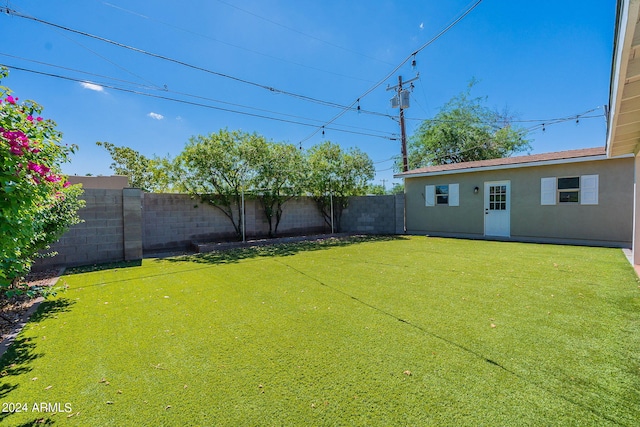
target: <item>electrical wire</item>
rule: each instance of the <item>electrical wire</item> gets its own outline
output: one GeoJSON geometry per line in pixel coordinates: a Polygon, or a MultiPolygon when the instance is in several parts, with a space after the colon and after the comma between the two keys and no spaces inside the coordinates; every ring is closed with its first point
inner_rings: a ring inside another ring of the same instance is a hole
{"type": "Polygon", "coordinates": [[[373,162],[374,164],[387,163],[385,162],[396,160],[396,158],[399,156],[393,156],[393,157],[383,160],[375,162],[373,162]]]}
{"type": "Polygon", "coordinates": [[[27,62],[29,62],[50,67],[78,73],[100,78],[111,80],[118,82],[132,85],[140,88],[156,90],[167,90],[163,88],[162,89],[155,85],[145,85],[135,82],[130,81],[107,76],[101,74],[93,73],[72,68],[53,64],[41,61],[31,59],[6,53],[0,52],[0,56],[3,56],[27,62]]]}
{"type": "Polygon", "coordinates": [[[346,113],[351,108],[363,98],[372,92],[385,82],[404,65],[421,51],[437,40],[473,11],[483,0],[478,0],[465,10],[462,14],[443,29],[428,41],[408,56],[382,79],[362,94],[346,108],[329,120],[321,127],[317,129],[299,142],[300,145],[314,136],[323,128],[332,123],[346,113]]]}
{"type": "Polygon", "coordinates": [[[30,20],[46,25],[83,36],[104,42],[125,49],[176,64],[199,71],[214,75],[248,85],[260,88],[270,92],[284,95],[310,102],[333,107],[350,109],[355,103],[347,107],[330,101],[325,101],[315,98],[280,89],[227,74],[215,71],[166,56],[158,54],[118,42],[96,35],[57,24],[31,16],[22,13],[8,7],[0,7],[0,13],[5,13],[12,16],[30,20]]]}
{"type": "MultiPolygon", "coordinates": [[[[34,60],[18,56],[0,52],[0,55],[24,61],[38,64],[73,72],[123,83],[129,84],[139,89],[144,89],[161,91],[167,93],[189,97],[194,99],[198,99],[246,109],[280,115],[280,116],[294,118],[322,124],[321,120],[268,110],[241,104],[224,101],[212,98],[169,89],[168,87],[160,88],[154,85],[152,86],[143,85],[133,82],[103,75],[84,71],[68,67],[61,66],[41,61],[34,60]]],[[[395,134],[384,131],[375,130],[358,126],[346,125],[335,125],[347,128],[365,130],[371,132],[377,132],[385,136],[389,136],[395,139],[395,134]]],[[[90,83],[105,86],[105,84],[100,82],[87,82],[90,83]]],[[[86,82],[84,79],[82,82],[86,82]]],[[[335,128],[330,129],[335,130],[335,128]]]]}
{"type": "MultiPolygon", "coordinates": [[[[7,64],[0,64],[0,66],[6,67],[10,69],[22,71],[65,80],[83,83],[90,83],[114,90],[137,95],[169,101],[221,111],[253,117],[292,124],[309,127],[317,126],[314,124],[257,114],[210,105],[166,96],[152,94],[112,85],[92,82],[86,80],[28,69],[7,64]]],[[[379,135],[363,132],[353,131],[333,127],[325,129],[345,133],[354,134],[392,140],[396,139],[394,135],[389,136],[379,135]]]]}
{"type": "MultiPolygon", "coordinates": [[[[603,117],[604,114],[592,115],[588,115],[602,108],[599,106],[589,110],[576,114],[554,118],[540,119],[527,119],[517,120],[519,119],[508,120],[507,123],[536,123],[538,124],[526,129],[533,129],[538,127],[542,128],[542,127],[564,122],[578,120],[585,118],[594,118],[603,117]]],[[[464,122],[464,120],[453,120],[433,118],[413,118],[405,117],[405,121],[413,121],[439,123],[454,123],[464,122]]],[[[490,122],[479,122],[480,124],[491,125],[496,125],[495,120],[490,122]]]]}
{"type": "MultiPolygon", "coordinates": [[[[267,90],[273,93],[282,94],[321,105],[336,108],[357,111],[353,107],[355,103],[348,106],[283,90],[270,86],[254,82],[194,65],[165,56],[153,53],[108,39],[47,21],[24,14],[8,7],[0,7],[0,13],[5,13],[14,16],[30,20],[70,32],[101,41],[126,49],[180,65],[200,71],[215,75],[249,85],[267,90]]],[[[368,114],[392,118],[389,114],[360,109],[360,113],[368,114]]]]}

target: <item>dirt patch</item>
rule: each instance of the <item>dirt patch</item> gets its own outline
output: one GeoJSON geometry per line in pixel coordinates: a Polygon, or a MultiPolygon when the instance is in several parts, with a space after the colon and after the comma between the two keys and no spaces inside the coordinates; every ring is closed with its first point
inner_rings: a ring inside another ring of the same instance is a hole
{"type": "MultiPolygon", "coordinates": [[[[5,299],[0,299],[0,344],[5,344],[4,341],[11,338],[17,333],[16,329],[21,327],[26,321],[27,314],[31,314],[30,312],[35,305],[42,301],[42,298],[34,298],[23,295],[5,299]]],[[[29,287],[37,287],[54,286],[65,269],[53,269],[29,274],[25,279],[29,287]]]]}

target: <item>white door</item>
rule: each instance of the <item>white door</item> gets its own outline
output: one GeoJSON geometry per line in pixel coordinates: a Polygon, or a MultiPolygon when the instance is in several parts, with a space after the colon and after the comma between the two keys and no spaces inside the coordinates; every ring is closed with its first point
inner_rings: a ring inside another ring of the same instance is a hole
{"type": "Polygon", "coordinates": [[[497,181],[495,182],[485,182],[484,187],[484,228],[486,236],[493,236],[510,237],[510,181],[497,181]]]}

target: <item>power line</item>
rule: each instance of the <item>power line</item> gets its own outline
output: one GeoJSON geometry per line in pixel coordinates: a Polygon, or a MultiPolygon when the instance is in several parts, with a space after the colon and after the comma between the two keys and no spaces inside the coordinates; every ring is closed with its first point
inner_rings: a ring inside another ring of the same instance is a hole
{"type": "Polygon", "coordinates": [[[0,52],[0,55],[24,61],[46,66],[74,72],[115,81],[118,82],[133,85],[139,88],[151,89],[156,90],[165,90],[167,89],[162,89],[155,85],[145,85],[135,82],[130,81],[107,76],[101,74],[93,73],[72,68],[53,64],[41,61],[31,59],[6,53],[0,52]]]}
{"type": "MultiPolygon", "coordinates": [[[[250,106],[236,103],[233,103],[212,98],[169,89],[168,87],[160,88],[154,85],[149,86],[100,74],[93,73],[49,63],[30,59],[0,52],[0,55],[28,62],[82,74],[128,84],[132,85],[140,89],[144,89],[155,90],[207,101],[258,111],[265,112],[282,116],[300,119],[318,123],[322,123],[321,120],[304,117],[250,106]]],[[[392,140],[396,136],[386,131],[380,131],[362,127],[349,125],[336,125],[347,128],[365,130],[371,132],[377,132],[383,134],[387,134],[381,136],[391,136],[392,140]]],[[[106,86],[106,84],[99,82],[89,82],[97,85],[106,86]]],[[[79,80],[85,83],[86,80],[79,80]]],[[[330,129],[335,131],[335,128],[330,129]]]]}
{"type": "MultiPolygon", "coordinates": [[[[516,123],[538,123],[529,129],[551,125],[563,122],[591,118],[603,117],[604,114],[590,115],[589,114],[602,108],[599,106],[583,112],[571,115],[553,118],[541,119],[523,119],[519,120],[515,119],[506,121],[507,124],[516,123]]],[[[405,118],[405,120],[441,123],[456,123],[465,122],[464,120],[429,118],[417,118],[405,118]]],[[[488,122],[478,122],[479,124],[494,125],[500,120],[498,118],[497,120],[488,122]]]]}
{"type": "Polygon", "coordinates": [[[0,13],[4,13],[21,18],[27,19],[86,37],[101,41],[119,47],[179,65],[199,71],[214,75],[263,89],[273,93],[282,94],[306,101],[337,108],[351,108],[353,104],[347,107],[330,101],[325,101],[315,98],[291,92],[248,80],[212,70],[148,51],[85,32],[50,22],[31,16],[23,14],[13,9],[6,7],[0,7],[0,13]]]}
{"type": "Polygon", "coordinates": [[[300,141],[300,145],[318,133],[323,128],[332,123],[343,115],[363,98],[376,89],[385,82],[392,76],[405,64],[411,59],[415,57],[418,53],[427,47],[438,39],[452,28],[476,8],[483,0],[478,0],[465,10],[462,14],[443,29],[437,34],[408,56],[398,65],[382,79],[362,94],[346,108],[336,115],[322,126],[300,141]]]}
{"type": "MultiPolygon", "coordinates": [[[[170,62],[200,71],[215,75],[249,85],[267,90],[273,93],[282,94],[306,101],[329,107],[350,110],[356,110],[353,105],[347,106],[333,102],[298,94],[236,77],[204,68],[165,56],[153,53],[92,34],[77,30],[30,16],[9,8],[0,6],[0,13],[4,13],[33,21],[91,38],[142,54],[170,62]]],[[[390,115],[373,111],[360,109],[358,111],[362,113],[392,118],[390,115]]]]}
{"type": "MultiPolygon", "coordinates": [[[[90,82],[86,80],[28,69],[5,64],[0,64],[2,66],[12,69],[65,80],[83,83],[89,83],[94,84],[111,89],[127,93],[175,102],[179,103],[222,111],[237,114],[292,124],[309,127],[317,126],[314,124],[291,120],[268,116],[236,110],[175,98],[142,92],[131,89],[105,84],[90,82]]],[[[335,128],[325,128],[329,130],[346,133],[380,138],[390,140],[395,140],[395,135],[387,136],[335,128]]],[[[305,119],[308,120],[315,120],[313,119],[305,119]]]]}

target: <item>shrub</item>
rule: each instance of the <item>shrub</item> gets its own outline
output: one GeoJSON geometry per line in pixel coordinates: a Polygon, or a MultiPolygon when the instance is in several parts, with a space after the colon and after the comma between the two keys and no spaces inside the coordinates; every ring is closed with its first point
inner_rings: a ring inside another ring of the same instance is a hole
{"type": "MultiPolygon", "coordinates": [[[[61,166],[75,150],[75,146],[61,145],[62,134],[55,129],[55,122],[41,117],[42,107],[31,100],[19,102],[19,98],[13,96],[9,88],[0,85],[0,293],[8,296],[25,291],[19,282],[29,270],[41,251],[48,249],[50,244],[54,242],[72,225],[81,222],[76,211],[85,204],[79,197],[83,192],[79,185],[71,185],[61,171],[61,166]]],[[[7,69],[0,69],[0,79],[8,77],[7,69]]]]}

